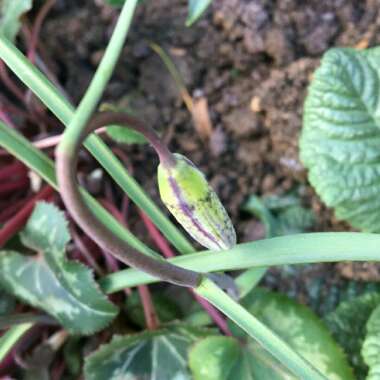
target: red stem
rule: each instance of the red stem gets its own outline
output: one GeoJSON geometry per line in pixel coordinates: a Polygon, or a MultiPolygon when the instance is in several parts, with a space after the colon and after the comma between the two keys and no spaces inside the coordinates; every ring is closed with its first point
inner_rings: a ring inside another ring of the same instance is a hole
{"type": "MultiPolygon", "coordinates": [[[[144,285],[137,286],[138,289],[143,308],[146,324],[148,329],[153,330],[158,328],[159,324],[159,320],[157,316],[148,286],[144,285]]],[[[102,199],[100,202],[119,222],[126,226],[126,224],[123,216],[117,208],[112,204],[106,200],[102,199]]]]}
{"type": "Polygon", "coordinates": [[[0,230],[0,247],[3,247],[10,238],[15,234],[21,230],[34,208],[36,202],[40,200],[48,200],[53,195],[54,189],[47,185],[40,191],[40,192],[28,201],[25,204],[21,210],[16,213],[13,217],[6,222],[0,230]]]}
{"type": "Polygon", "coordinates": [[[0,77],[3,82],[9,90],[13,93],[15,97],[24,102],[24,95],[22,91],[14,82],[9,75],[6,67],[3,61],[1,59],[0,61],[0,77]]]}
{"type": "Polygon", "coordinates": [[[75,244],[79,251],[81,256],[82,256],[87,264],[95,270],[98,275],[103,276],[104,274],[103,270],[102,270],[93,257],[93,256],[85,243],[82,238],[78,233],[76,229],[74,227],[70,229],[71,231],[71,235],[75,244]]]}
{"type": "Polygon", "coordinates": [[[20,176],[21,175],[25,177],[27,176],[27,170],[25,166],[19,161],[16,161],[0,169],[0,181],[9,181],[10,178],[16,176],[16,175],[20,176]]]}
{"type": "Polygon", "coordinates": [[[37,15],[32,29],[31,36],[29,43],[29,46],[27,55],[29,59],[32,63],[35,63],[35,55],[38,43],[40,31],[42,26],[42,24],[47,15],[54,5],[55,4],[55,0],[47,0],[40,9],[37,15]]]}
{"type": "Polygon", "coordinates": [[[4,223],[5,222],[17,212],[18,212],[25,203],[25,199],[19,199],[21,200],[14,201],[7,207],[3,209],[0,213],[0,223],[4,223]]]}
{"type": "MultiPolygon", "coordinates": [[[[167,259],[175,256],[174,252],[170,247],[168,243],[164,238],[156,227],[149,218],[143,211],[139,210],[142,219],[150,235],[159,249],[167,259]]],[[[189,289],[195,298],[205,310],[224,334],[228,336],[232,335],[225,320],[220,312],[207,301],[198,295],[191,289],[189,289]]]]}
{"type": "Polygon", "coordinates": [[[0,186],[0,195],[8,194],[9,193],[22,188],[26,187],[29,183],[29,178],[27,177],[23,177],[8,183],[1,183],[0,186]]]}
{"type": "MultiPolygon", "coordinates": [[[[16,128],[15,124],[12,121],[8,116],[6,112],[4,111],[2,107],[0,107],[0,119],[9,126],[13,128],[16,128]]],[[[0,60],[0,67],[2,62],[0,60]]]]}
{"type": "Polygon", "coordinates": [[[151,295],[149,289],[147,285],[142,285],[138,286],[138,288],[139,293],[140,297],[143,307],[144,315],[147,327],[150,330],[156,330],[159,326],[159,322],[157,314],[156,315],[155,310],[151,295]]]}

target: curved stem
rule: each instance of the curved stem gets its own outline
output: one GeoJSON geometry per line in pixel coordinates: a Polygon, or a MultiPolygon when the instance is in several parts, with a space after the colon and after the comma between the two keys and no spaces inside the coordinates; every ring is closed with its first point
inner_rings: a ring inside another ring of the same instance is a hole
{"type": "Polygon", "coordinates": [[[116,124],[131,128],[141,133],[150,141],[167,165],[172,164],[173,158],[154,131],[149,129],[136,119],[123,113],[102,112],[96,115],[78,135],[76,139],[63,139],[56,151],[56,175],[62,198],[71,215],[81,228],[100,246],[111,253],[121,261],[133,267],[141,270],[164,281],[187,287],[195,287],[199,284],[202,277],[200,273],[175,266],[163,260],[155,259],[142,254],[130,247],[125,240],[114,234],[102,222],[97,219],[90,208],[84,202],[75,178],[75,171],[79,150],[83,141],[94,130],[105,125],[116,124]]]}

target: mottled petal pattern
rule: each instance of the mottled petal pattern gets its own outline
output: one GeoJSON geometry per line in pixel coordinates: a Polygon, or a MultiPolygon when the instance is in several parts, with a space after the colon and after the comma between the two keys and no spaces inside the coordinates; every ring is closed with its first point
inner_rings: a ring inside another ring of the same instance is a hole
{"type": "Polygon", "coordinates": [[[158,179],[160,195],[163,202],[177,220],[191,236],[203,246],[213,250],[222,250],[232,248],[236,243],[236,234],[231,221],[225,209],[221,203],[217,195],[209,185],[202,172],[196,168],[194,164],[185,157],[179,154],[174,154],[177,164],[173,167],[167,167],[161,164],[158,166],[158,179]]]}

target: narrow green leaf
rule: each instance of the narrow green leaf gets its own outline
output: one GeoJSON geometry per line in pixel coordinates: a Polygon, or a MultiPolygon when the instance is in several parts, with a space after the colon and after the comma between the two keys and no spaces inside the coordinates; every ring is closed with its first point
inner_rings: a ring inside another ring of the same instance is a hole
{"type": "Polygon", "coordinates": [[[190,26],[198,20],[206,10],[210,4],[211,4],[212,0],[188,0],[188,16],[186,22],[186,26],[190,26]]]}
{"type": "Polygon", "coordinates": [[[80,334],[90,334],[101,329],[111,322],[117,313],[117,309],[99,290],[90,270],[80,263],[66,260],[64,251],[70,237],[67,228],[67,223],[62,213],[55,206],[45,203],[38,203],[22,234],[22,239],[25,245],[40,253],[35,256],[28,256],[12,251],[0,251],[0,265],[2,272],[0,279],[1,286],[12,294],[31,305],[44,310],[55,318],[70,332],[80,334]]]}
{"type": "Polygon", "coordinates": [[[5,332],[0,338],[0,363],[12,348],[17,342],[33,325],[32,323],[27,323],[23,324],[14,326],[5,332]]]}
{"type": "Polygon", "coordinates": [[[115,125],[107,127],[106,133],[115,141],[119,143],[128,144],[145,144],[148,142],[147,141],[143,135],[131,129],[127,129],[127,128],[115,125]]]}
{"type": "MultiPolygon", "coordinates": [[[[143,209],[146,213],[175,247],[183,254],[189,253],[195,250],[184,236],[164,214],[142,188],[126,170],[122,164],[97,135],[90,135],[85,143],[86,147],[105,169],[115,181],[141,209],[143,209]]],[[[0,57],[19,78],[51,111],[51,112],[67,126],[73,117],[74,113],[74,108],[59,92],[54,86],[36,67],[32,65],[22,53],[12,44],[5,38],[0,35],[0,57]]]]}
{"type": "Polygon", "coordinates": [[[20,17],[25,13],[31,9],[32,5],[32,0],[0,0],[0,34],[2,34],[7,38],[13,42],[19,30],[21,25],[20,21],[20,17]]]}
{"type": "Polygon", "coordinates": [[[304,108],[304,125],[300,141],[301,160],[309,170],[309,180],[327,206],[334,208],[338,218],[348,221],[355,227],[365,231],[380,232],[380,200],[378,196],[380,189],[380,152],[378,148],[380,140],[380,99],[379,95],[380,85],[380,47],[366,50],[357,50],[346,48],[330,49],[324,56],[321,65],[315,73],[304,108]]]}
{"type": "Polygon", "coordinates": [[[187,358],[189,346],[201,337],[205,336],[208,332],[207,331],[178,325],[167,328],[154,331],[146,331],[140,334],[125,336],[115,336],[109,344],[101,346],[97,351],[86,358],[84,371],[86,380],[102,380],[107,379],[111,380],[126,379],[151,379],[164,380],[165,379],[192,380],[187,365],[187,358]]]}
{"type": "MultiPolygon", "coordinates": [[[[111,137],[115,141],[119,143],[126,144],[145,144],[148,142],[143,135],[135,130],[115,125],[111,126],[108,126],[106,130],[107,135],[111,137]]],[[[126,104],[128,101],[128,97],[123,97],[125,98],[120,99],[117,104],[107,103],[102,103],[100,107],[100,111],[123,112],[133,114],[131,107],[126,104]]]]}

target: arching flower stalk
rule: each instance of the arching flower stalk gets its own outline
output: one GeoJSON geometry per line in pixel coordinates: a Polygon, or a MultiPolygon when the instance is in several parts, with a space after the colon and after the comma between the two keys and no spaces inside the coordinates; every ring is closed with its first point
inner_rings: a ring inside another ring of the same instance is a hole
{"type": "Polygon", "coordinates": [[[202,279],[202,274],[176,266],[165,261],[142,254],[130,247],[128,243],[114,234],[99,220],[95,216],[83,200],[75,178],[78,153],[82,143],[90,133],[103,126],[115,124],[131,128],[143,134],[156,151],[160,159],[158,171],[159,190],[163,201],[177,220],[189,233],[196,240],[205,247],[216,250],[227,249],[233,246],[236,242],[236,235],[230,219],[214,191],[210,187],[202,173],[185,157],[178,154],[172,154],[154,131],[143,124],[138,120],[124,113],[103,112],[96,114],[93,118],[74,141],[64,138],[56,150],[56,174],[62,198],[69,212],[78,224],[98,245],[107,250],[120,260],[131,266],[146,272],[165,281],[188,287],[197,287],[202,279]]]}

